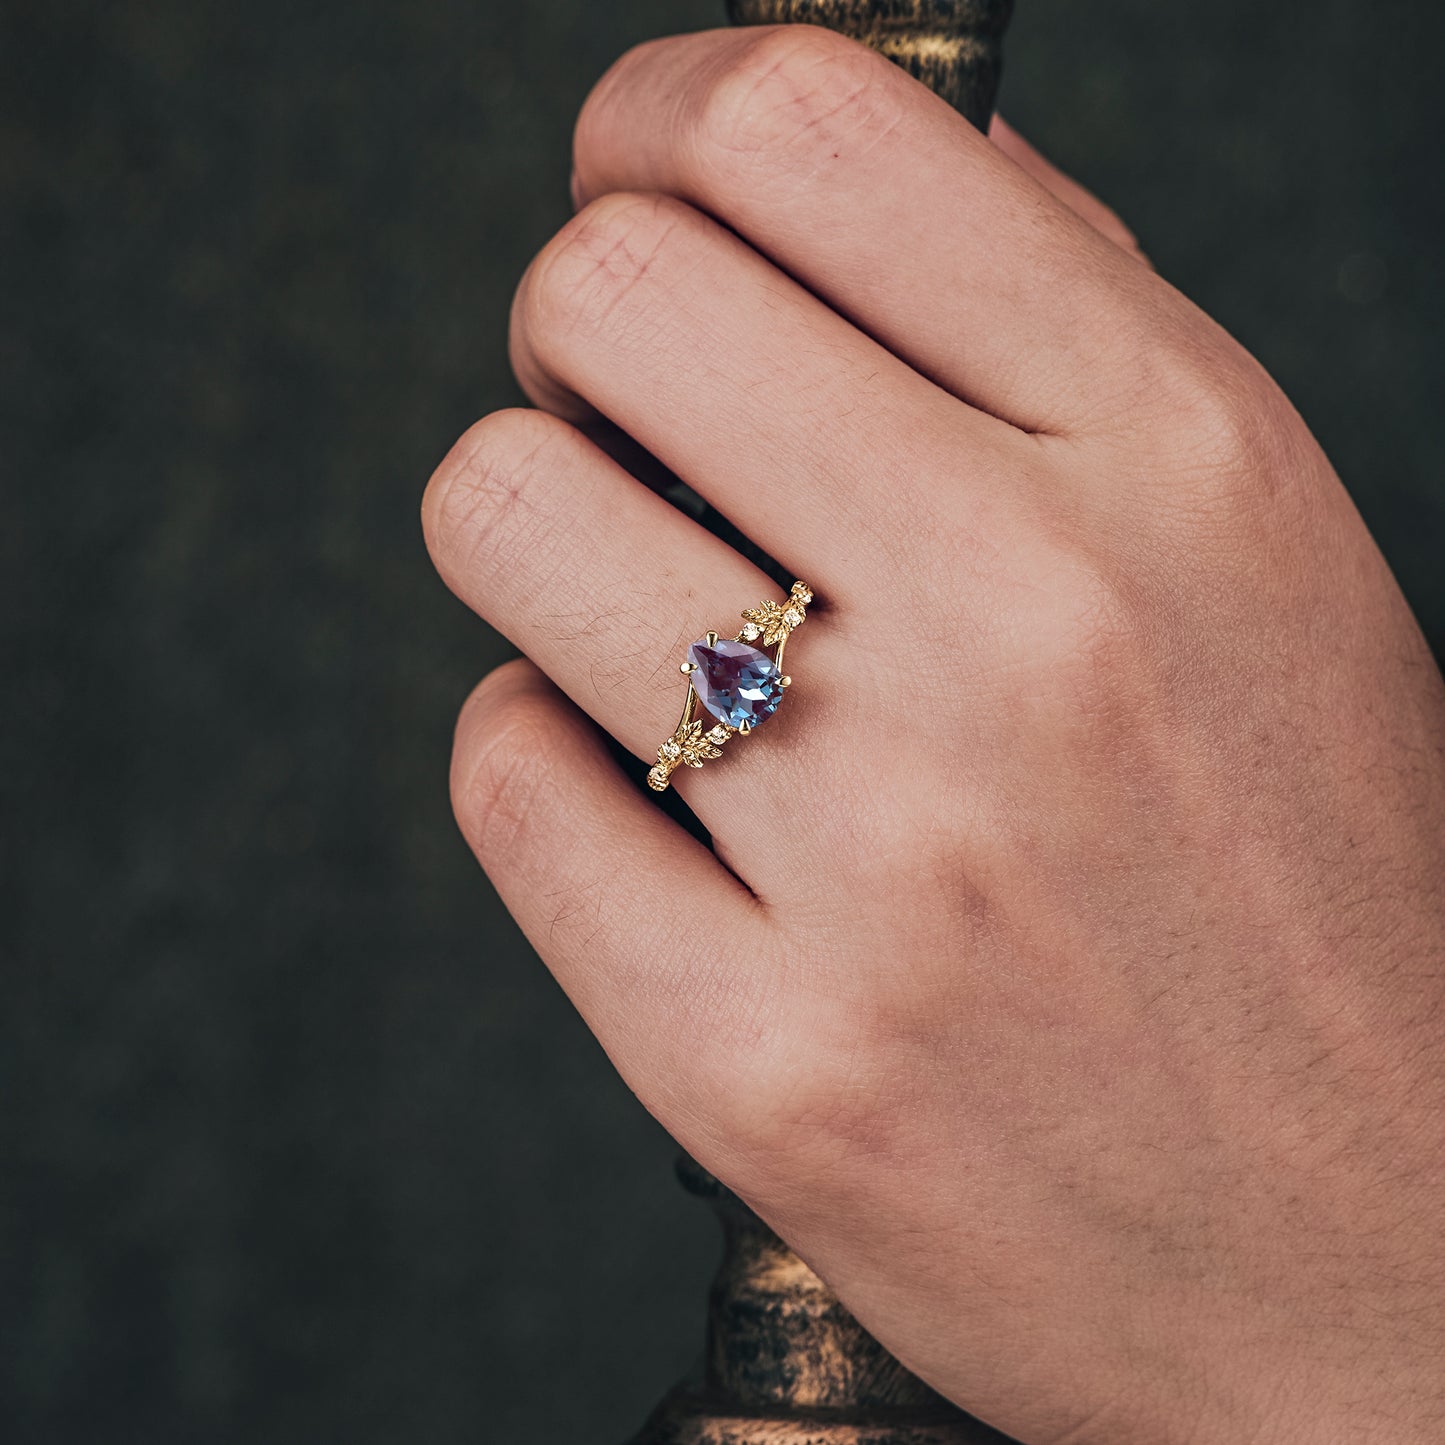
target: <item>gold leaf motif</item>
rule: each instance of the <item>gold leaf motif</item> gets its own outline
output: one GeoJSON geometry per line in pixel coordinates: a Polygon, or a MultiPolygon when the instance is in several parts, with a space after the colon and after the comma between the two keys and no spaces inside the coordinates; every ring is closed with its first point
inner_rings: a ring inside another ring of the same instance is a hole
{"type": "Polygon", "coordinates": [[[757,626],[762,632],[762,642],[764,646],[772,646],[789,634],[791,628],[784,620],[784,609],[775,602],[767,599],[757,607],[745,610],[742,614],[744,620],[757,626]]]}
{"type": "MultiPolygon", "coordinates": [[[[652,773],[657,773],[663,786],[673,770],[679,766],[701,768],[705,761],[721,756],[721,746],[730,735],[730,730],[719,723],[705,733],[702,720],[694,720],[679,729],[659,747],[657,754],[658,762],[652,773]]],[[[656,785],[650,772],[648,781],[656,785]]]]}
{"type": "Polygon", "coordinates": [[[780,604],[771,600],[765,600],[756,607],[744,610],[741,615],[750,628],[744,630],[745,640],[756,640],[745,635],[753,627],[761,632],[762,646],[772,646],[782,641],[806,619],[806,607],[812,600],[812,592],[803,583],[794,583],[786,602],[780,604]]]}
{"type": "Polygon", "coordinates": [[[703,736],[703,723],[696,719],[685,728],[679,730],[675,737],[680,750],[679,762],[693,768],[701,768],[706,760],[721,756],[721,751],[707,738],[703,736]]]}

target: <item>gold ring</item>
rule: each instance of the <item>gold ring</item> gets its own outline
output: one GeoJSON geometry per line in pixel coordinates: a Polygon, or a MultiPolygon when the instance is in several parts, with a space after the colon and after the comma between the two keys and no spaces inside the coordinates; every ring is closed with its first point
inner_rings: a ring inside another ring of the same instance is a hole
{"type": "Polygon", "coordinates": [[[795,581],[785,602],[766,601],[741,613],[744,625],[730,642],[711,631],[691,646],[680,670],[688,679],[688,692],[681,718],[671,737],[661,745],[646,781],[654,791],[665,791],[677,766],[702,767],[707,760],[719,757],[723,746],[734,736],[747,736],[776,711],[792,679],[781,671],[784,652],[790,634],[804,622],[814,594],[804,582],[795,581]],[[704,732],[704,720],[695,715],[700,707],[717,721],[704,732]],[[763,648],[776,648],[771,658],[763,648]]]}

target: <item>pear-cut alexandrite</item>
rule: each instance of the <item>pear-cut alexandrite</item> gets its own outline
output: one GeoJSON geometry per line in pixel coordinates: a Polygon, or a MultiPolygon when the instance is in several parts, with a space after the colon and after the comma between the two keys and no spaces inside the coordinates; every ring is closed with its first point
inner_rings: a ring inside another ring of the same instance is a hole
{"type": "Polygon", "coordinates": [[[783,696],[780,674],[772,659],[765,653],[743,642],[720,639],[713,645],[702,639],[689,648],[688,659],[697,669],[690,674],[690,681],[703,708],[728,726],[738,729],[745,723],[751,728],[770,717],[777,708],[783,696]]]}

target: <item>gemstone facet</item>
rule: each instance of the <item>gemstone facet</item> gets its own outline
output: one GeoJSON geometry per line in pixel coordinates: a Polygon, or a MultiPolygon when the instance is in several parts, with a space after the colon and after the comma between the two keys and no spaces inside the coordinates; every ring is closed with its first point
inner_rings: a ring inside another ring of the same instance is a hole
{"type": "Polygon", "coordinates": [[[783,695],[778,668],[765,653],[742,642],[721,639],[710,645],[703,639],[689,647],[688,658],[698,669],[689,676],[702,706],[717,719],[735,729],[746,723],[751,727],[770,717],[777,708],[783,695]]]}

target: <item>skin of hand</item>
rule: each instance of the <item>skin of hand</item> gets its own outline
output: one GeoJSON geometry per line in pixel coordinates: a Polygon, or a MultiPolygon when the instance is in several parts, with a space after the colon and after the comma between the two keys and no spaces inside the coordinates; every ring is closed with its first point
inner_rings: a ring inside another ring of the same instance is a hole
{"type": "Polygon", "coordinates": [[[527,270],[513,312],[513,365],[537,409],[496,413],[471,428],[432,478],[422,510],[430,552],[449,586],[528,655],[485,679],[460,715],[451,783],[460,826],[501,895],[648,1109],[812,1263],[876,1337],[944,1394],[1022,1441],[1152,1445],[1445,1439],[1445,689],[1405,601],[1325,457],[1283,395],[1243,349],[1143,263],[1120,222],[1002,126],[986,139],[882,58],[819,29],[787,28],[669,38],[627,54],[590,96],[577,126],[574,189],[582,209],[527,270]],[[686,645],[779,590],[747,560],[648,490],[589,437],[601,417],[682,478],[818,594],[787,655],[794,684],[776,718],[676,785],[715,839],[710,851],[666,817],[600,741],[599,727],[647,763],[676,720],[686,645]]]}

